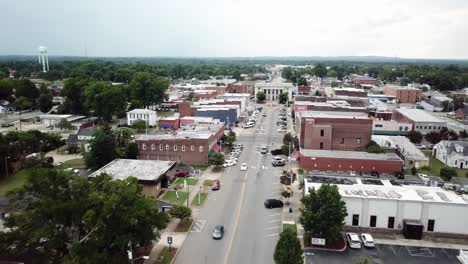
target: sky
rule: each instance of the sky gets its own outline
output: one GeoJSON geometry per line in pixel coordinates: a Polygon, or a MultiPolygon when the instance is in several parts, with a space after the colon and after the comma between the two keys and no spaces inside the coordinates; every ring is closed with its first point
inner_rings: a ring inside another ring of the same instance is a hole
{"type": "Polygon", "coordinates": [[[78,0],[0,0],[0,55],[36,55],[38,46],[47,46],[49,55],[116,57],[240,57],[263,56],[381,56],[411,58],[468,59],[468,0],[276,0],[78,0]]]}

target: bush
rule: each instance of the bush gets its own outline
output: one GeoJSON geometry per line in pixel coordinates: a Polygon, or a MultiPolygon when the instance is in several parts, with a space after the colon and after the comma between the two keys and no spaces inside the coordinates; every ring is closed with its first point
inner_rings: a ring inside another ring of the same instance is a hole
{"type": "Polygon", "coordinates": [[[73,146],[71,145],[67,147],[67,152],[70,154],[75,154],[79,152],[80,150],[78,146],[73,146]]]}
{"type": "Polygon", "coordinates": [[[415,174],[419,171],[416,169],[417,168],[413,166],[411,169],[411,174],[413,175],[417,175],[415,174]]]}
{"type": "Polygon", "coordinates": [[[455,168],[448,167],[444,167],[440,169],[440,174],[441,178],[445,180],[446,181],[450,181],[452,178],[457,176],[457,172],[455,168]]]}

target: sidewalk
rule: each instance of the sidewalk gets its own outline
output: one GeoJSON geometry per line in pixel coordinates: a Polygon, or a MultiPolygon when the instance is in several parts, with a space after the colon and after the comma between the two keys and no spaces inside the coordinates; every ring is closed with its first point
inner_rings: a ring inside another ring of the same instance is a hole
{"type": "MultiPolygon", "coordinates": [[[[300,212],[299,208],[301,204],[302,190],[299,190],[299,175],[297,175],[297,179],[291,185],[291,187],[293,194],[289,199],[290,205],[285,205],[283,208],[283,213],[282,222],[286,224],[291,223],[295,223],[297,228],[298,235],[300,238],[303,234],[303,230],[302,226],[298,221],[300,216],[300,212]],[[290,207],[293,210],[290,213],[290,207]]],[[[292,161],[291,170],[297,173],[298,165],[297,161],[292,161]]],[[[289,170],[288,164],[287,169],[289,170]]]]}

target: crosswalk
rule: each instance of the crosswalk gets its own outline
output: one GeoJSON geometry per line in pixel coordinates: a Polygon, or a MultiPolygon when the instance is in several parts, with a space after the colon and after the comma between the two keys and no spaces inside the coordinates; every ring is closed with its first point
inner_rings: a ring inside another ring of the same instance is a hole
{"type": "Polygon", "coordinates": [[[206,220],[202,219],[196,219],[192,227],[191,232],[200,232],[202,231],[204,226],[206,222],[206,220]]]}

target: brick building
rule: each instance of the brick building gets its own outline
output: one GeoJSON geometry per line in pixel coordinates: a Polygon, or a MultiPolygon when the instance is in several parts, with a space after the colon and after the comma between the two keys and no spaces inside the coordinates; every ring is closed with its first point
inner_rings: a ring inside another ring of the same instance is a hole
{"type": "Polygon", "coordinates": [[[311,96],[301,95],[297,95],[294,97],[294,101],[296,102],[300,101],[317,102],[327,102],[327,98],[323,96],[311,96]]]}
{"type": "Polygon", "coordinates": [[[367,91],[363,89],[349,88],[334,88],[334,92],[336,96],[345,96],[362,97],[366,97],[367,99],[367,91]]]}
{"type": "Polygon", "coordinates": [[[361,84],[370,85],[375,85],[377,84],[377,80],[374,78],[367,76],[357,76],[351,80],[351,84],[352,83],[356,85],[363,85],[361,84]]]}
{"type": "Polygon", "coordinates": [[[348,112],[346,111],[353,112],[361,112],[366,113],[368,112],[367,108],[363,107],[356,107],[350,106],[350,104],[346,102],[339,103],[339,101],[327,102],[319,102],[299,101],[295,101],[294,104],[294,108],[293,108],[296,113],[303,111],[335,111],[348,112]]]}
{"type": "Polygon", "coordinates": [[[253,94],[253,93],[255,82],[247,81],[241,81],[243,82],[238,82],[230,84],[227,85],[226,89],[226,93],[244,93],[253,94]]]}
{"type": "Polygon", "coordinates": [[[384,89],[384,94],[394,96],[396,97],[398,103],[405,103],[414,104],[420,100],[422,96],[422,90],[417,88],[412,87],[394,86],[385,86],[384,89]]]}
{"type": "Polygon", "coordinates": [[[147,135],[137,135],[135,140],[138,145],[139,151],[138,159],[147,160],[167,160],[176,161],[191,165],[196,165],[207,164],[210,152],[215,151],[219,151],[219,147],[218,143],[224,132],[224,124],[220,123],[219,124],[201,125],[187,125],[175,132],[171,133],[147,135]]]}
{"type": "Polygon", "coordinates": [[[339,150],[354,150],[352,151],[366,150],[372,135],[372,121],[366,113],[352,112],[327,112],[308,111],[297,114],[296,121],[297,131],[299,131],[299,143],[301,148],[308,149],[339,150]]]}

